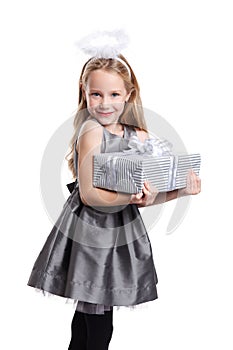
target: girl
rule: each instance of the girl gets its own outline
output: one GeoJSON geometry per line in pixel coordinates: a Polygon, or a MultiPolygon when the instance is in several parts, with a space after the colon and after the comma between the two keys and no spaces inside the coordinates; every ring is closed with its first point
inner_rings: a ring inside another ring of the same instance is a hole
{"type": "MultiPolygon", "coordinates": [[[[105,152],[118,152],[126,149],[129,138],[135,134],[142,143],[149,136],[142,110],[139,88],[134,72],[125,58],[119,54],[113,58],[92,57],[83,67],[80,78],[79,105],[74,121],[74,134],[71,140],[71,157],[68,164],[75,180],[72,184],[67,185],[71,193],[64,205],[60,215],[45,243],[35,263],[28,282],[29,285],[45,293],[50,293],[78,301],[71,325],[71,338],[68,350],[104,350],[108,348],[113,332],[113,306],[133,306],[157,299],[157,277],[149,238],[138,208],[156,204],[177,198],[178,194],[177,190],[166,193],[166,198],[146,182],[141,194],[133,195],[96,188],[92,186],[93,164],[93,155],[105,152]]],[[[191,170],[187,179],[187,187],[179,191],[179,196],[196,194],[200,192],[200,179],[191,170]]]]}

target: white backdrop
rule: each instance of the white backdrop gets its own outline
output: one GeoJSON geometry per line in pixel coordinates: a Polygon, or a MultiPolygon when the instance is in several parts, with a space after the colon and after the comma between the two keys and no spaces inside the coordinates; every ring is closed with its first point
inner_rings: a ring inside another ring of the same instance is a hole
{"type": "Polygon", "coordinates": [[[122,309],[114,312],[114,331],[110,349],[146,349],[169,350],[220,349],[231,350],[233,346],[232,333],[233,302],[232,263],[231,182],[232,174],[230,137],[232,133],[230,123],[233,116],[233,67],[232,36],[233,28],[231,2],[226,0],[218,1],[199,0],[193,1],[144,1],[139,5],[121,0],[116,2],[100,1],[81,2],[72,0],[9,1],[1,2],[0,15],[1,55],[1,156],[2,164],[1,179],[2,218],[1,281],[1,317],[4,327],[1,332],[1,349],[67,349],[70,337],[70,325],[74,309],[62,300],[46,299],[26,285],[34,262],[52,226],[43,204],[40,192],[40,166],[44,150],[51,136],[58,127],[71,116],[77,106],[78,78],[85,59],[76,52],[73,42],[95,30],[104,29],[126,28],[132,41],[125,53],[139,80],[144,105],[159,114],[175,127],[188,149],[202,153],[202,193],[192,198],[191,206],[182,224],[170,235],[166,235],[166,227],[175,202],[168,203],[156,227],[149,233],[159,280],[158,287],[159,298],[143,309],[132,311],[122,309]]]}

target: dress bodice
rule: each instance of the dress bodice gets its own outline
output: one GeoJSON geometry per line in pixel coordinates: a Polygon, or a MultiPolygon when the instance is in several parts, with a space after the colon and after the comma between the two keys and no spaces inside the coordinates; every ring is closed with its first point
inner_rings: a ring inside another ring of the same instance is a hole
{"type": "MultiPolygon", "coordinates": [[[[128,144],[130,137],[134,135],[138,136],[137,135],[136,129],[132,126],[124,124],[123,123],[124,130],[123,137],[120,136],[112,133],[109,131],[104,127],[103,128],[103,136],[101,144],[101,153],[106,153],[121,152],[124,150],[129,149],[128,144]]],[[[76,150],[77,140],[75,141],[74,154],[74,163],[76,172],[77,180],[78,178],[78,154],[76,150]]],[[[101,125],[96,119],[91,119],[93,120],[97,122],[97,123],[101,125]]]]}

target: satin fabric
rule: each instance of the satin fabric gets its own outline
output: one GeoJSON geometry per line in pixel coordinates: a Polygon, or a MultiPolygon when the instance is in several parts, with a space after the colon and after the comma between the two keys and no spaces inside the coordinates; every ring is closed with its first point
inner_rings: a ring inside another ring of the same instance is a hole
{"type": "MultiPolygon", "coordinates": [[[[153,259],[151,244],[139,211],[136,205],[130,205],[110,207],[93,207],[85,205],[81,202],[78,181],[68,187],[72,192],[66,201],[60,214],[35,262],[27,284],[32,287],[56,295],[88,303],[100,304],[110,306],[126,306],[135,305],[157,299],[157,292],[156,285],[158,281],[153,259]]],[[[136,135],[136,130],[132,127],[125,125],[123,138],[111,133],[103,127],[103,138],[101,146],[101,152],[117,152],[127,149],[127,141],[131,135],[136,135]]]]}

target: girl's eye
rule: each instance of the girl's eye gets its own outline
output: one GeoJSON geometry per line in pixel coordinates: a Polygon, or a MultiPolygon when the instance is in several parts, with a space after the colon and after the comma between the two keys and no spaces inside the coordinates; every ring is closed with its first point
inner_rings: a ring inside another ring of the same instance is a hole
{"type": "MultiPolygon", "coordinates": [[[[96,97],[102,96],[99,94],[101,93],[95,92],[91,93],[91,96],[96,97]]],[[[121,95],[118,93],[112,93],[112,97],[117,97],[121,95]]]]}
{"type": "Polygon", "coordinates": [[[90,95],[94,97],[99,97],[101,95],[97,92],[92,92],[90,95]]]}

